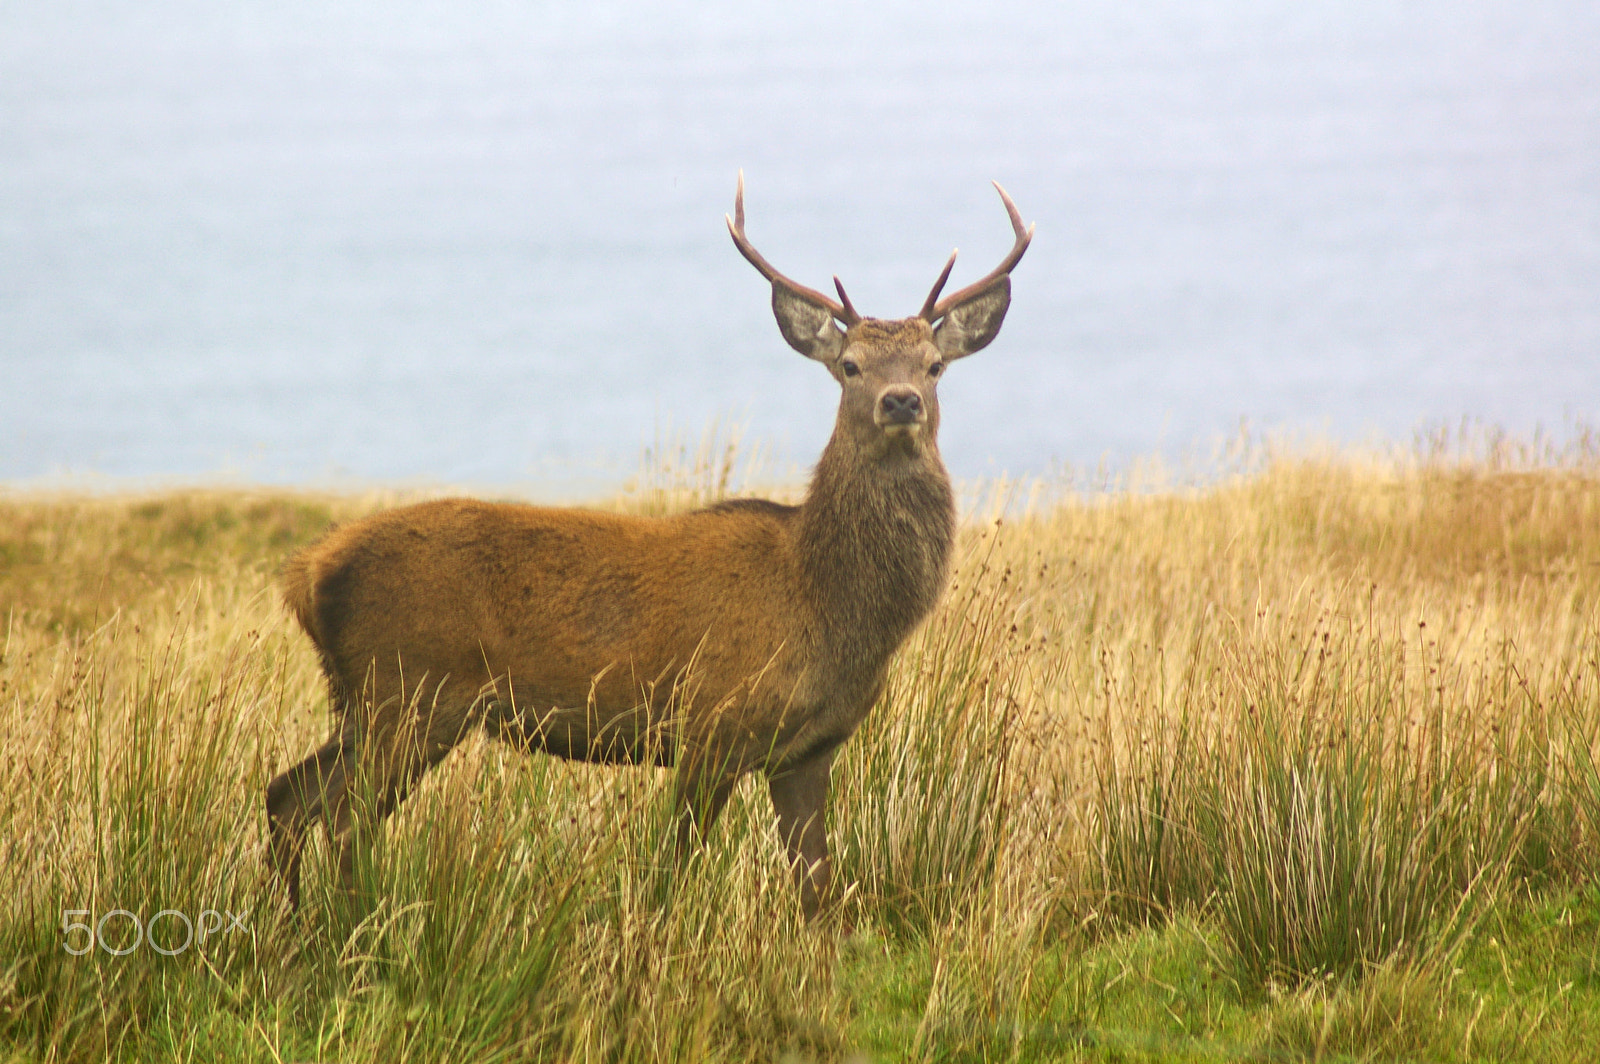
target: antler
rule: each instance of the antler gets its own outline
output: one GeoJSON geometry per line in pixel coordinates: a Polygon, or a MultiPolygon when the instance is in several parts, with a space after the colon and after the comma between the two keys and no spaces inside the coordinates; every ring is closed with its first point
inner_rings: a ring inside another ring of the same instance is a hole
{"type": "Polygon", "coordinates": [[[856,312],[837,277],[833,280],[843,303],[836,302],[817,290],[798,284],[775,269],[751,244],[744,232],[743,173],[739,172],[734,216],[727,220],[730,233],[739,251],[758,271],[774,285],[783,287],[804,300],[827,309],[833,317],[848,326],[855,325],[862,317],[856,312]]]}
{"type": "Polygon", "coordinates": [[[941,300],[938,297],[951,272],[957,254],[953,252],[927,298],[919,315],[931,323],[941,319],[955,307],[984,293],[1004,280],[1020,260],[1031,241],[1034,226],[1024,226],[1016,205],[998,182],[993,182],[1005,206],[1015,234],[1014,246],[999,266],[978,281],[941,300]]]}
{"type": "Polygon", "coordinates": [[[930,322],[937,320],[934,311],[938,297],[948,279],[957,258],[958,251],[953,251],[930,292],[920,312],[919,316],[930,322]]]}

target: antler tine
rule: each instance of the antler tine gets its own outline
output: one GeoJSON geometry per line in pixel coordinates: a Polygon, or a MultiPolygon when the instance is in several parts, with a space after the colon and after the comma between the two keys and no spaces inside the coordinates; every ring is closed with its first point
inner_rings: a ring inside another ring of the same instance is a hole
{"type": "MultiPolygon", "coordinates": [[[[1032,238],[1034,226],[1024,226],[1016,205],[998,182],[993,182],[1004,204],[1015,235],[1014,246],[998,267],[978,281],[940,300],[929,309],[925,306],[922,317],[931,322],[937,321],[958,305],[976,297],[1006,278],[1024,254],[1032,238]]],[[[935,286],[935,296],[942,285],[945,278],[941,277],[939,284],[935,286]]],[[[947,264],[946,275],[951,266],[947,264]]]]}
{"type": "Polygon", "coordinates": [[[923,318],[930,321],[934,320],[933,314],[939,295],[947,281],[956,261],[959,249],[954,249],[952,253],[929,293],[919,314],[923,318]]]}
{"type": "Polygon", "coordinates": [[[836,274],[833,279],[836,290],[842,304],[843,315],[840,319],[848,325],[854,324],[862,319],[853,306],[839,278],[836,274]]]}
{"type": "Polygon", "coordinates": [[[798,296],[830,311],[833,317],[850,326],[861,319],[846,300],[842,305],[817,290],[798,284],[775,269],[751,244],[744,232],[743,174],[740,170],[738,180],[734,216],[727,219],[729,230],[738,250],[772,284],[781,286],[798,296]]]}

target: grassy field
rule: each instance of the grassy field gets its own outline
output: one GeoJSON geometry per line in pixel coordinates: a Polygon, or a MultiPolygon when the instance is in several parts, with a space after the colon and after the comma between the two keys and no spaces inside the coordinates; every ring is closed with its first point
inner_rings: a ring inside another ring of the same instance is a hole
{"type": "MultiPolygon", "coordinates": [[[[1252,453],[1198,488],[1085,492],[977,487],[948,601],[900,655],[884,699],[837,767],[830,833],[847,893],[838,922],[807,928],[781,862],[764,790],[744,786],[706,849],[679,871],[664,860],[665,773],[574,765],[477,742],[453,754],[393,821],[362,875],[365,902],[334,894],[321,847],[310,856],[305,911],[288,914],[264,874],[262,794],[266,779],[325,738],[328,707],[310,647],[278,606],[272,576],[288,552],[340,521],[401,501],[398,496],[176,491],[129,498],[0,494],[0,982],[0,1060],[492,1061],[497,1060],[1593,1060],[1600,1034],[1600,449],[1584,444],[1558,456],[1490,441],[1465,454],[1252,453]]],[[[727,460],[683,474],[655,468],[607,507],[655,512],[705,501],[728,488],[727,460]]]]}

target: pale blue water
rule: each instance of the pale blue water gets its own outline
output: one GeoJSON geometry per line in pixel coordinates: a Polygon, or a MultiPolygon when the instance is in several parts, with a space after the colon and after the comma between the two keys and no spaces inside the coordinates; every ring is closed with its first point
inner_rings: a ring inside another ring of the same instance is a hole
{"type": "Polygon", "coordinates": [[[953,286],[990,269],[1010,240],[990,179],[1000,179],[1037,227],[1000,341],[946,377],[944,453],[957,474],[1034,473],[1204,447],[1239,424],[1406,441],[1418,427],[1473,417],[1525,434],[1600,418],[1600,8],[1593,0],[1260,0],[1236,3],[807,4],[781,9],[721,2],[545,4],[68,2],[0,3],[0,481],[84,473],[287,481],[417,479],[531,486],[623,474],[664,425],[692,434],[720,414],[803,465],[831,428],[835,385],[778,338],[762,281],[733,250],[723,226],[740,166],[747,172],[750,236],[783,271],[821,288],[836,271],[866,314],[912,314],[952,245],[963,249],[953,286]]]}

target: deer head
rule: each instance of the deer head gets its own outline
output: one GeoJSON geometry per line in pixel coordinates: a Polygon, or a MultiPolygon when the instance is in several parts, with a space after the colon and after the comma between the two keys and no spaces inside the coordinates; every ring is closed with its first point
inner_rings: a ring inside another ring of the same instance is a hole
{"type": "Polygon", "coordinates": [[[896,321],[863,317],[856,311],[837,276],[833,278],[839,301],[782,275],[751,245],[744,228],[743,176],[740,172],[733,218],[728,219],[729,232],[741,253],[771,283],[773,311],[784,339],[797,351],[826,365],[844,391],[835,435],[850,433],[856,444],[874,452],[901,450],[915,453],[935,442],[939,417],[936,382],[948,363],[985,348],[997,336],[1010,302],[1010,274],[1031,242],[1033,227],[1024,227],[1019,211],[1005,190],[995,183],[1014,230],[1015,243],[998,267],[981,279],[942,299],[940,295],[957,258],[953,251],[917,316],[896,321]]]}

